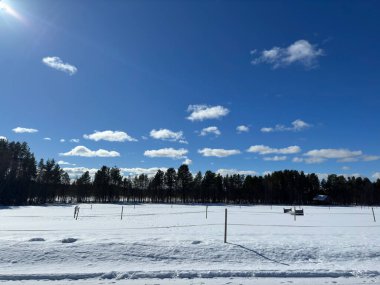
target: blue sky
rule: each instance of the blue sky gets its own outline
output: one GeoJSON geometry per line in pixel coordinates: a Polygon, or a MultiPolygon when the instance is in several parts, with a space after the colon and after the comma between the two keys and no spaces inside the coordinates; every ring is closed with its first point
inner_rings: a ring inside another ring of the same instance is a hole
{"type": "Polygon", "coordinates": [[[104,165],[122,167],[125,173],[153,172],[158,167],[177,167],[187,159],[192,171],[211,169],[222,173],[235,172],[262,174],[267,171],[294,169],[307,172],[363,175],[372,178],[380,178],[380,96],[380,56],[380,33],[379,2],[373,1],[108,1],[40,0],[36,1],[2,0],[0,4],[0,135],[10,140],[27,141],[37,158],[55,158],[73,177],[85,169],[94,169],[104,165]]]}

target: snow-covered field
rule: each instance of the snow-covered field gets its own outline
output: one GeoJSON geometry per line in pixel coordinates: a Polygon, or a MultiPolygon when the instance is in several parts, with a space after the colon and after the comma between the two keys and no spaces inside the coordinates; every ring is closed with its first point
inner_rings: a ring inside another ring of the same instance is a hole
{"type": "Polygon", "coordinates": [[[104,204],[81,204],[77,221],[73,218],[74,206],[52,206],[0,207],[0,283],[23,284],[146,284],[321,284],[329,283],[348,284],[380,284],[380,224],[374,221],[371,208],[351,207],[305,207],[305,216],[297,216],[296,220],[289,214],[283,214],[283,206],[209,206],[207,220],[204,205],[174,205],[124,205],[124,219],[120,219],[122,205],[104,204]],[[224,244],[224,208],[228,208],[228,243],[224,244]]]}

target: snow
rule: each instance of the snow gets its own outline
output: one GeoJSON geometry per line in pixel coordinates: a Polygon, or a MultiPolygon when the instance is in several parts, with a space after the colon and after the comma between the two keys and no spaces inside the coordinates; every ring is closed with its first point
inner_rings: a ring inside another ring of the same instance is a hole
{"type": "Polygon", "coordinates": [[[0,283],[26,284],[110,284],[115,281],[119,284],[250,284],[257,280],[262,284],[280,284],[284,282],[296,284],[313,284],[331,282],[342,284],[380,284],[380,226],[373,220],[372,211],[369,207],[304,207],[305,216],[294,216],[283,213],[283,206],[209,206],[207,218],[205,205],[124,205],[123,216],[121,220],[122,204],[93,204],[81,204],[78,219],[73,218],[75,205],[63,205],[12,207],[0,207],[0,283]],[[223,243],[224,231],[224,208],[228,208],[228,243],[223,243]]]}

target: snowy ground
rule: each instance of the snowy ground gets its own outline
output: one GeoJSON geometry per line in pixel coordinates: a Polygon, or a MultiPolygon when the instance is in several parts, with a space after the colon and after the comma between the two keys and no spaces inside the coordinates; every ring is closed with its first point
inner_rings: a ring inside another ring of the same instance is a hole
{"type": "Polygon", "coordinates": [[[380,284],[380,225],[373,220],[371,209],[356,207],[305,207],[305,216],[298,216],[295,222],[293,216],[283,213],[283,206],[228,206],[228,244],[223,244],[225,206],[208,206],[208,219],[204,218],[206,206],[160,205],[124,205],[124,219],[120,219],[121,205],[96,205],[82,204],[80,208],[78,221],[73,218],[74,206],[0,207],[0,283],[57,285],[66,284],[129,284],[133,285],[150,284],[231,284],[380,284]]]}

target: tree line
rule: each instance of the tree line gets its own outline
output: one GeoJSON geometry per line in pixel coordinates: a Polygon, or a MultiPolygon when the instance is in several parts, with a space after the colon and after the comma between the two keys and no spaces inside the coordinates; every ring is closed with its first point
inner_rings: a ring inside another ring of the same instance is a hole
{"type": "Polygon", "coordinates": [[[159,170],[151,177],[145,174],[128,177],[123,176],[120,168],[103,166],[92,177],[88,171],[75,179],[71,180],[68,174],[53,159],[41,160],[37,163],[34,155],[30,150],[27,143],[11,142],[0,140],[0,205],[16,205],[77,202],[83,203],[92,202],[106,203],[117,202],[142,203],[226,203],[249,204],[292,204],[303,205],[312,204],[315,196],[321,194],[328,195],[333,203],[339,205],[369,205],[380,204],[380,179],[374,182],[362,177],[346,177],[339,175],[331,174],[325,179],[320,180],[315,173],[307,174],[301,171],[289,170],[278,171],[262,176],[258,176],[234,174],[224,176],[208,170],[204,174],[197,172],[194,176],[190,171],[188,165],[183,164],[177,169],[169,168],[165,171],[159,170]]]}

